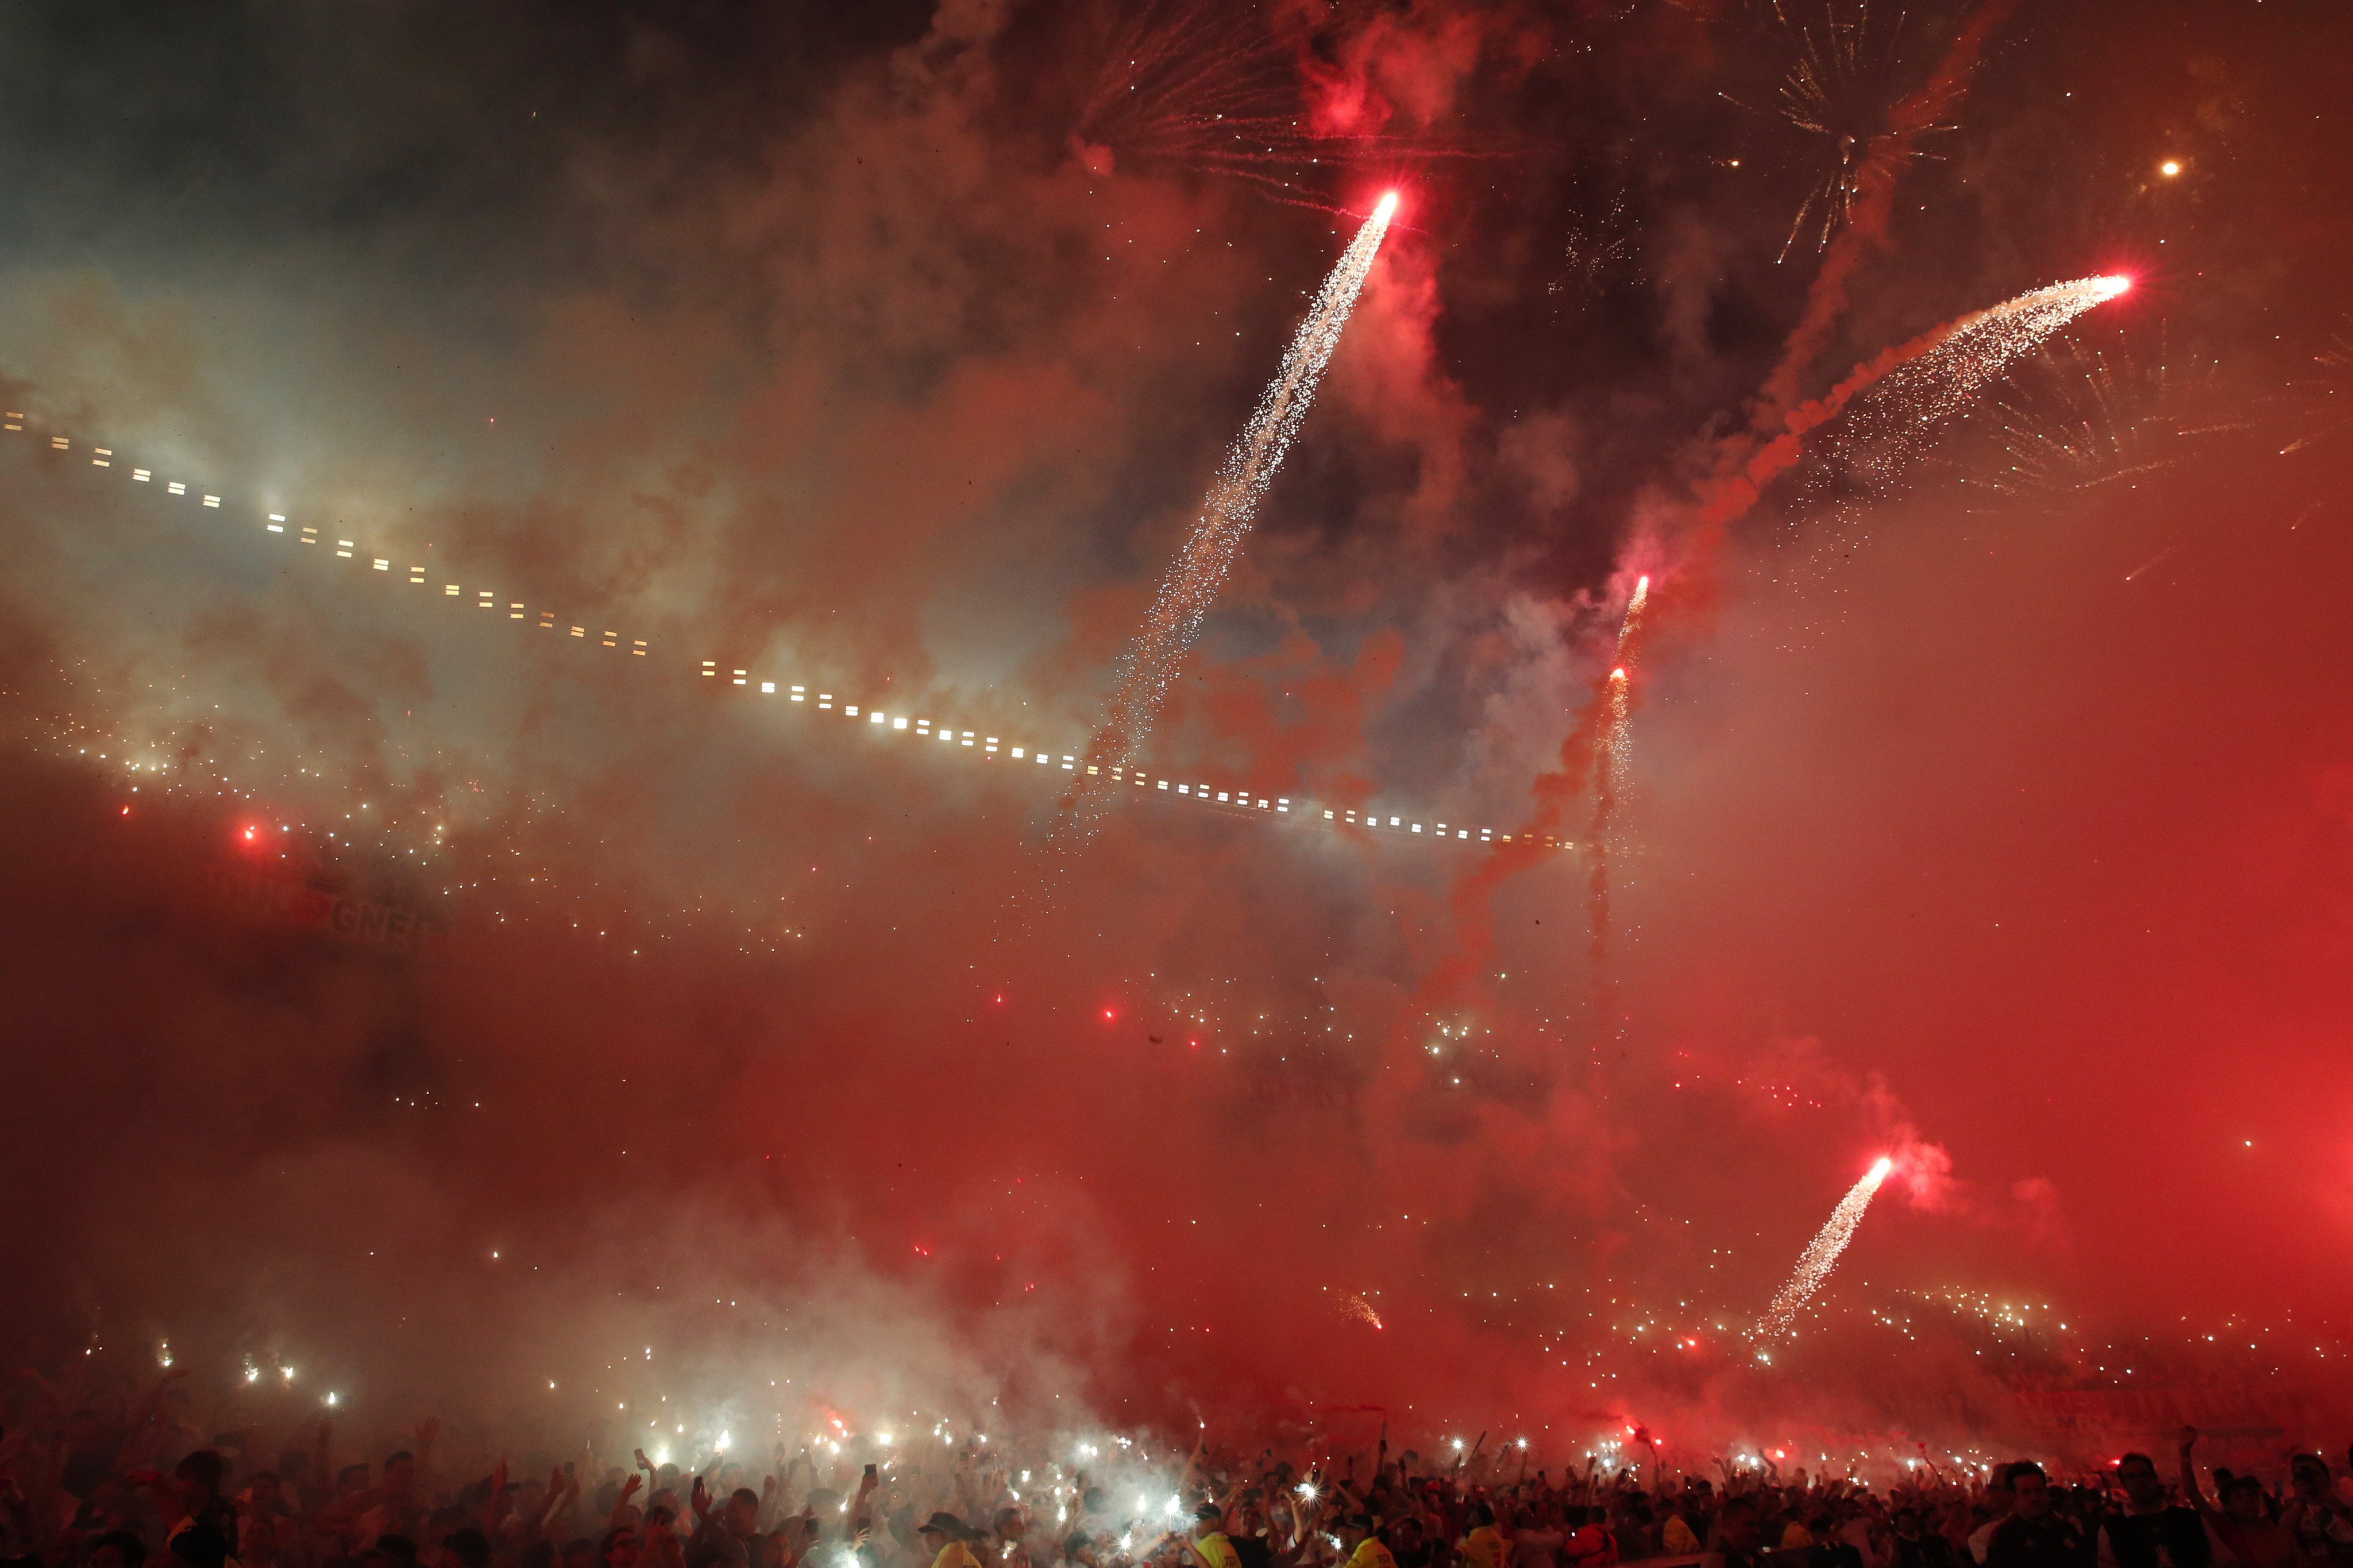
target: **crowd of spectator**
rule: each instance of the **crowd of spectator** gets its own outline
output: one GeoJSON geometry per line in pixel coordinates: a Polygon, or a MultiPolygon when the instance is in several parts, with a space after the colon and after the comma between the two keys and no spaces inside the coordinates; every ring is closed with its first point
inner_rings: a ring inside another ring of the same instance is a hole
{"type": "Polygon", "coordinates": [[[1681,1559],[1715,1568],[2353,1568],[2353,1486],[2316,1452],[2288,1455],[2280,1483],[2220,1468],[2200,1477],[2194,1429],[2184,1428],[2169,1470],[2144,1453],[2061,1481],[2031,1459],[1948,1474],[1920,1459],[1889,1486],[1722,1458],[1710,1474],[1672,1473],[1655,1454],[1529,1472],[1525,1457],[1389,1455],[1387,1441],[1355,1457],[1199,1443],[1180,1463],[1093,1475],[1005,1441],[931,1458],[778,1449],[765,1467],[714,1453],[699,1472],[633,1454],[628,1464],[538,1458],[520,1475],[501,1457],[453,1468],[437,1451],[440,1424],[429,1419],[371,1461],[339,1461],[334,1424],[316,1417],[267,1466],[255,1433],[225,1433],[200,1446],[164,1415],[164,1387],[143,1401],[67,1400],[45,1385],[0,1437],[0,1568],[1609,1568],[1625,1562],[1681,1559]]]}

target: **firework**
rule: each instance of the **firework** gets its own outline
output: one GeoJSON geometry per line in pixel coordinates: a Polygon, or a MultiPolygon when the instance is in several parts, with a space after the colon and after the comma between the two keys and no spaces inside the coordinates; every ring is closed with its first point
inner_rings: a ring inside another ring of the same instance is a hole
{"type": "MultiPolygon", "coordinates": [[[[1090,748],[1088,773],[1124,769],[1132,763],[1155,717],[1181,659],[1193,645],[1314,395],[1396,209],[1397,195],[1384,195],[1326,279],[1285,352],[1281,366],[1219,470],[1192,531],[1171,566],[1122,665],[1104,722],[1090,748]]],[[[1084,837],[1092,830],[1094,795],[1082,786],[1073,793],[1063,827],[1084,837]]]]}
{"type": "Polygon", "coordinates": [[[1892,1160],[1883,1156],[1852,1185],[1801,1255],[1791,1276],[1774,1297],[1757,1328],[1759,1338],[1775,1339],[1789,1333],[1799,1310],[1828,1278],[1852,1237],[1877,1190],[1892,1170],[1892,1160]]]}
{"type": "Polygon", "coordinates": [[[2148,363],[2124,347],[2100,351],[2070,342],[2051,345],[2017,364],[1988,404],[1984,424],[1990,426],[1993,461],[1977,466],[1963,482],[2009,500],[2055,506],[2070,503],[2086,490],[2164,471],[2188,459],[2199,437],[2243,427],[2246,422],[2197,419],[2191,407],[2213,385],[2213,363],[2195,357],[2179,367],[2161,355],[2148,363]]]}
{"type": "Polygon", "coordinates": [[[1796,404],[1801,378],[1827,347],[1848,302],[1850,287],[1866,258],[1885,243],[1900,177],[1914,154],[1919,138],[1938,128],[1963,100],[1987,43],[2017,5],[2019,0],[1979,0],[1923,84],[1888,109],[1886,133],[1868,143],[1851,173],[1852,195],[1840,207],[1844,226],[1824,248],[1823,263],[1809,287],[1805,308],[1785,343],[1781,358],[1764,383],[1759,402],[1759,430],[1769,430],[1796,404]]]}
{"type": "Polygon", "coordinates": [[[1614,278],[1639,281],[1641,276],[1640,266],[1639,231],[1631,218],[1622,193],[1614,193],[1594,205],[1594,210],[1573,218],[1567,230],[1563,271],[1546,288],[1554,296],[1571,296],[1581,305],[1614,278]]]}
{"type": "MultiPolygon", "coordinates": [[[[1630,743],[1628,681],[1632,653],[1647,603],[1649,580],[1646,574],[1639,579],[1622,619],[1609,689],[1609,715],[1604,740],[1607,764],[1596,773],[1607,777],[1609,797],[1622,797],[1630,782],[1630,743]]],[[[1598,829],[1607,829],[1607,821],[1597,822],[1598,829]]],[[[1599,830],[1595,837],[1599,843],[1602,836],[1599,830]]]]}
{"type": "Polygon", "coordinates": [[[1836,453],[1849,472],[1868,488],[1889,485],[1942,421],[1966,407],[1971,398],[2021,355],[2031,352],[2084,313],[2128,291],[2129,278],[2102,275],[2053,284],[1939,326],[1860,365],[1821,398],[1789,410],[1778,434],[1746,452],[1736,469],[1708,485],[1699,516],[1704,523],[1718,527],[1746,514],[1767,485],[1796,466],[1804,453],[1803,437],[1854,408],[1839,433],[1836,453]]]}
{"type": "Polygon", "coordinates": [[[1338,1306],[1344,1315],[1368,1325],[1377,1331],[1385,1329],[1385,1324],[1377,1310],[1362,1296],[1351,1294],[1343,1298],[1338,1306]]]}
{"type": "Polygon", "coordinates": [[[1239,181],[1278,201],[1329,211],[1329,202],[1318,194],[1329,171],[1375,166],[1392,172],[1433,160],[1494,156],[1492,153],[1383,133],[1319,130],[1300,91],[1300,38],[1278,32],[1279,23],[1259,9],[1200,0],[1163,0],[1138,7],[1106,47],[1103,65],[1071,130],[1070,149],[1092,174],[1109,177],[1122,162],[1239,181]]]}
{"type": "Polygon", "coordinates": [[[1852,5],[1826,2],[1818,21],[1794,22],[1782,0],[1773,0],[1769,14],[1788,40],[1792,60],[1769,108],[1755,108],[1725,93],[1725,100],[1765,116],[1816,142],[1823,160],[1796,212],[1778,258],[1784,260],[1803,238],[1820,249],[1850,221],[1865,190],[1866,172],[1875,166],[1894,170],[1921,155],[1915,142],[1920,135],[1956,129],[1952,125],[1931,123],[1903,131],[1895,124],[1896,85],[1907,66],[1903,14],[1885,25],[1866,0],[1852,5]]]}
{"type": "Polygon", "coordinates": [[[1894,369],[1847,421],[1840,443],[1849,450],[1849,467],[1872,489],[1885,489],[1934,427],[1961,412],[1977,394],[2088,310],[2125,293],[2130,281],[2121,278],[2091,278],[2037,290],[1957,323],[1948,335],[1925,353],[1894,369]]]}

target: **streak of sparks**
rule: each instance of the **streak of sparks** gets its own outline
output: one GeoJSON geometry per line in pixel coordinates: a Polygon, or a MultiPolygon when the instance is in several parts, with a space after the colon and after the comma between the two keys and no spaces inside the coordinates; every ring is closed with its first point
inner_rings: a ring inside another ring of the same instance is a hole
{"type": "MultiPolygon", "coordinates": [[[[1325,279],[1283,355],[1281,366],[1219,470],[1189,537],[1170,568],[1122,665],[1104,722],[1089,749],[1091,766],[1116,769],[1131,765],[1151,729],[1178,665],[1194,644],[1302,423],[1396,211],[1397,194],[1384,195],[1325,279]]],[[[1080,843],[1092,836],[1099,813],[1099,795],[1082,785],[1072,793],[1055,836],[1080,843]]]]}
{"type": "Polygon", "coordinates": [[[1871,1202],[1892,1168],[1892,1159],[1883,1156],[1852,1186],[1800,1256],[1792,1275],[1774,1297],[1758,1326],[1759,1338],[1777,1339],[1787,1335],[1793,1326],[1796,1314],[1827,1279],[1853,1236],[1871,1202]]]}

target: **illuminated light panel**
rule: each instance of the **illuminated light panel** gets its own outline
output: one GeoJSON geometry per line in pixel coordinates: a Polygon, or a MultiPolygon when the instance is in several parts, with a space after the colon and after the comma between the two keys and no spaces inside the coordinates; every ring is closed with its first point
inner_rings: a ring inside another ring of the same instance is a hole
{"type": "Polygon", "coordinates": [[[201,505],[205,507],[217,509],[221,503],[221,498],[216,495],[206,494],[202,497],[201,505]]]}
{"type": "Polygon", "coordinates": [[[96,448],[92,460],[92,466],[102,468],[111,468],[111,448],[96,448]]]}
{"type": "Polygon", "coordinates": [[[167,493],[176,496],[185,494],[185,486],[183,482],[175,481],[169,481],[166,486],[167,493]]]}

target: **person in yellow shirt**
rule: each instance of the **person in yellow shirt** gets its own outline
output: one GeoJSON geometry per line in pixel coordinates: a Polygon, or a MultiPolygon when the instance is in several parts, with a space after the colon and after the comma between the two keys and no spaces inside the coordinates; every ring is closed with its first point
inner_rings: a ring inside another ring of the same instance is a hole
{"type": "Polygon", "coordinates": [[[982,1568],[979,1560],[965,1542],[967,1531],[962,1521],[946,1512],[934,1512],[919,1529],[918,1533],[927,1548],[935,1552],[931,1568],[982,1568]]]}
{"type": "Polygon", "coordinates": [[[1475,1505],[1469,1515],[1472,1528],[1464,1538],[1460,1553],[1464,1568],[1505,1568],[1510,1557],[1510,1543],[1498,1528],[1493,1506],[1482,1501],[1475,1505]]]}
{"type": "Polygon", "coordinates": [[[1223,1531],[1223,1511],[1216,1503],[1205,1501],[1197,1508],[1196,1520],[1187,1542],[1191,1562],[1198,1568],[1241,1568],[1240,1554],[1223,1531]]]}
{"type": "Polygon", "coordinates": [[[1338,1531],[1343,1550],[1349,1553],[1345,1561],[1346,1568],[1397,1568],[1395,1557],[1374,1531],[1374,1524],[1369,1516],[1360,1513],[1346,1516],[1339,1523],[1338,1531]]]}
{"type": "Polygon", "coordinates": [[[1689,1555],[1700,1553],[1703,1549],[1702,1542],[1679,1506],[1675,1510],[1669,1513],[1662,1531],[1662,1545],[1667,1555],[1689,1555]]]}

